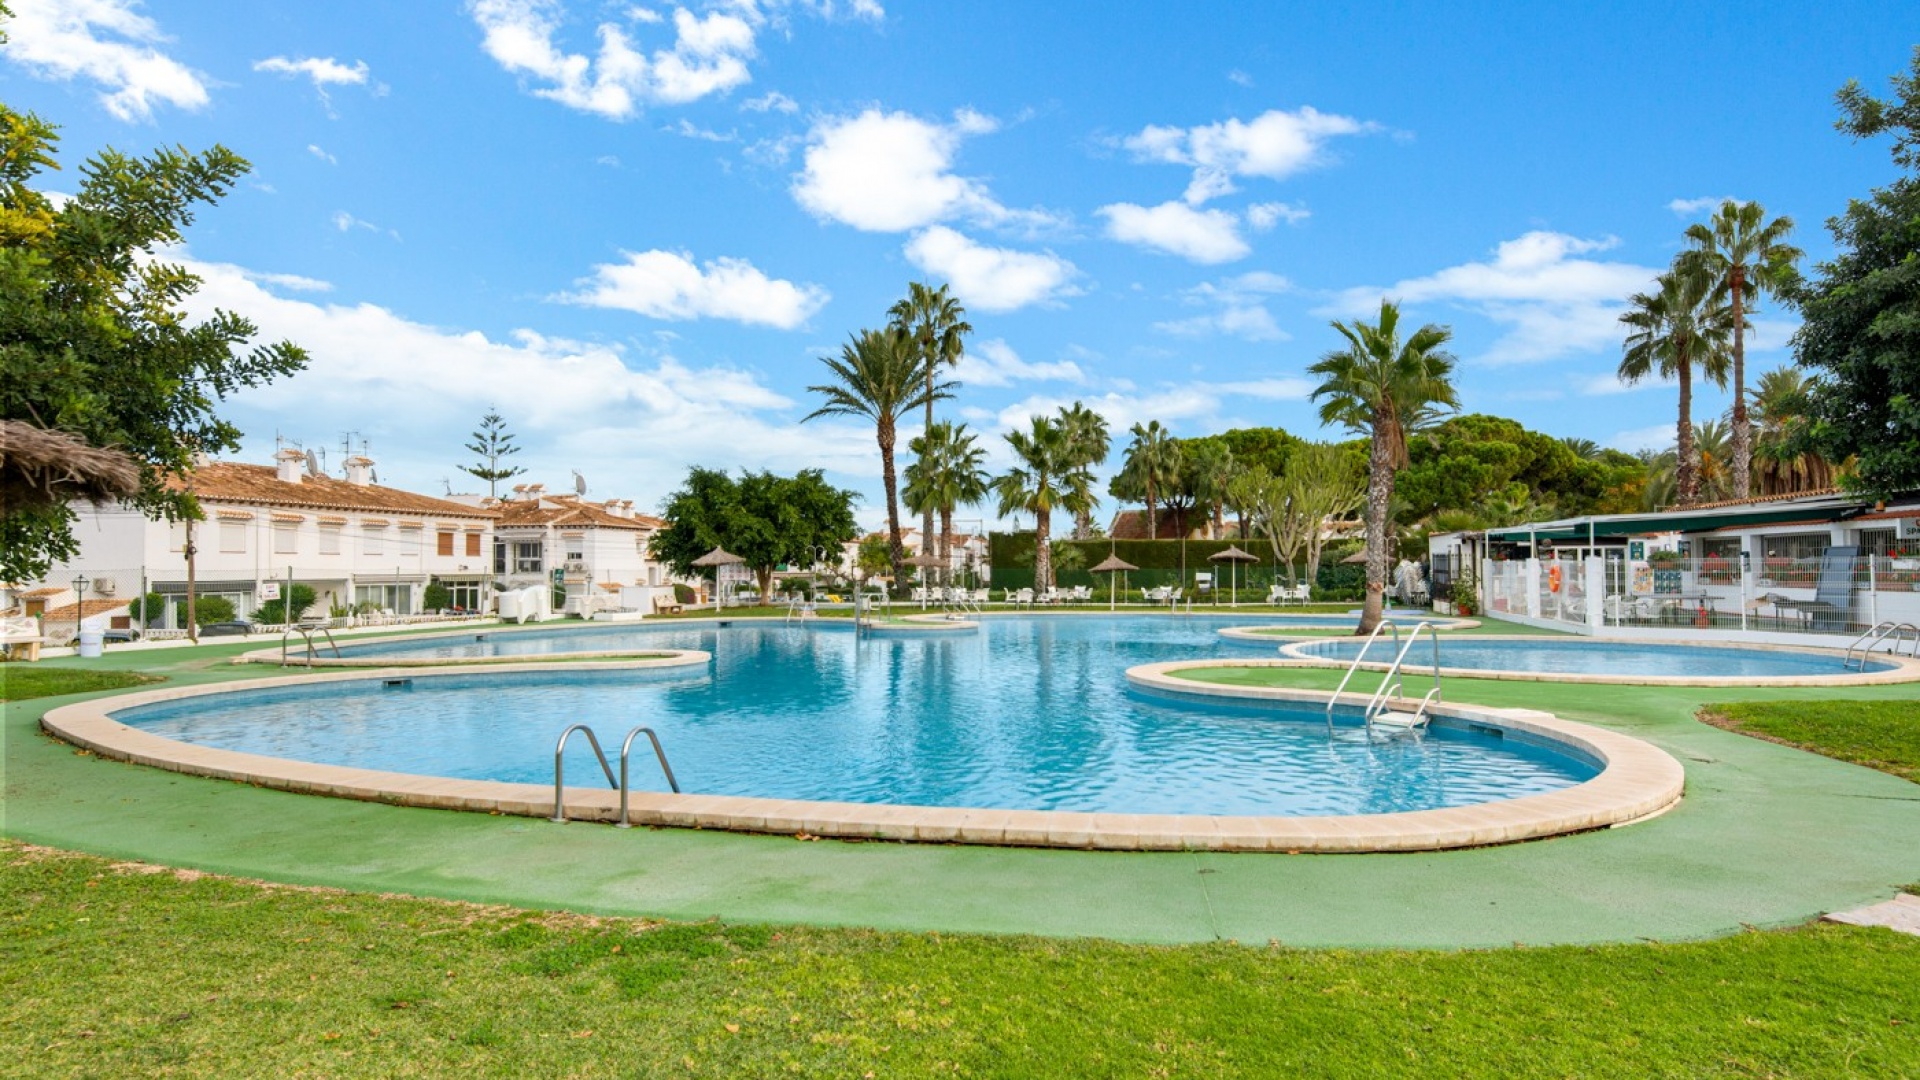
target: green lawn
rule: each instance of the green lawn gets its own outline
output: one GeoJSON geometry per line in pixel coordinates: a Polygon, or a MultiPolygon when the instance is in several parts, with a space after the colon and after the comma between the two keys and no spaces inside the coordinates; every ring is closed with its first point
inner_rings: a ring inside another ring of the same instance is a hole
{"type": "Polygon", "coordinates": [[[120,689],[164,680],[158,677],[125,671],[58,668],[18,663],[0,664],[0,701],[22,701],[37,698],[120,689]]]}
{"type": "Polygon", "coordinates": [[[1891,700],[1887,701],[1783,701],[1708,705],[1701,713],[1701,719],[1726,729],[1790,745],[1920,782],[1920,702],[1891,700]]]}
{"type": "Polygon", "coordinates": [[[1895,1076],[1920,1074],[1920,940],[1879,930],[1816,926],[1694,943],[1457,952],[1300,951],[1255,943],[1160,947],[1081,941],[589,919],[440,902],[263,885],[5,844],[0,856],[0,1071],[25,1075],[868,1076],[1895,1076]]]}

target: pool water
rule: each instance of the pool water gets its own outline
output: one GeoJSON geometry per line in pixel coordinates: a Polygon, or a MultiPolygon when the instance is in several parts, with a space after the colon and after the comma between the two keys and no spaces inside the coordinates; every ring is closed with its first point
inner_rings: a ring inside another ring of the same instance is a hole
{"type": "MultiPolygon", "coordinates": [[[[1621,676],[1711,677],[1768,677],[1848,674],[1839,656],[1804,651],[1549,639],[1493,640],[1454,636],[1440,638],[1440,665],[1446,668],[1621,676]]],[[[1295,650],[1320,658],[1349,661],[1360,652],[1363,642],[1351,639],[1308,642],[1295,650]]],[[[1409,667],[1432,664],[1432,645],[1424,640],[1416,644],[1406,659],[1409,667]]],[[[1384,639],[1374,644],[1368,660],[1386,662],[1392,658],[1390,643],[1384,639]]],[[[1891,670],[1892,665],[1876,662],[1868,664],[1866,671],[1891,670]]]]}
{"type": "MultiPolygon", "coordinates": [[[[1438,726],[1423,738],[1370,741],[1348,716],[1331,736],[1321,708],[1258,703],[1224,705],[1132,691],[1122,673],[1141,662],[1234,655],[1215,632],[1231,621],[1135,617],[996,618],[963,635],[857,636],[847,627],[741,623],[727,628],[678,626],[622,630],[644,647],[703,649],[715,656],[709,668],[418,676],[391,687],[382,678],[241,692],[121,710],[115,718],[158,735],[258,754],[400,772],[517,782],[551,782],[553,741],[572,722],[590,723],[610,749],[637,723],[656,728],[685,792],[892,804],[1144,813],[1287,815],[1363,814],[1458,806],[1564,788],[1593,777],[1597,767],[1573,751],[1466,726],[1438,726]]],[[[450,648],[598,648],[599,633],[503,635],[450,648]]],[[[570,785],[605,783],[580,739],[567,759],[570,785]]],[[[651,759],[635,758],[635,787],[665,790],[651,759]]],[[[415,656],[448,646],[396,644],[381,649],[415,656]]]]}

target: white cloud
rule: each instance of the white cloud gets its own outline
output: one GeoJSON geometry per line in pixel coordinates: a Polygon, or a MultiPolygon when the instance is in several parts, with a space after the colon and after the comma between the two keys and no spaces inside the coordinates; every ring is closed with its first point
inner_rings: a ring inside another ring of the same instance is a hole
{"type": "Polygon", "coordinates": [[[275,286],[289,291],[302,292],[330,292],[334,287],[331,282],[295,274],[245,270],[234,268],[256,283],[275,286]]]}
{"type": "Polygon", "coordinates": [[[1267,202],[1250,205],[1247,210],[1247,219],[1250,226],[1257,231],[1266,231],[1283,222],[1289,225],[1296,225],[1310,217],[1312,213],[1306,209],[1283,202],[1267,202]]]}
{"type": "Polygon", "coordinates": [[[611,119],[627,119],[649,104],[684,104],[750,82],[747,61],[756,55],[754,24],[760,12],[750,4],[698,16],[681,7],[673,12],[674,44],[649,55],[633,45],[626,29],[612,22],[598,25],[599,51],[594,57],[564,51],[555,41],[563,13],[559,0],[471,0],[467,9],[484,32],[483,49],[505,69],[547,84],[532,91],[538,96],[611,119]]]}
{"type": "Polygon", "coordinates": [[[1216,209],[1197,209],[1180,202],[1167,202],[1153,208],[1122,202],[1098,208],[1097,214],[1107,219],[1107,235],[1115,240],[1176,254],[1197,263],[1213,264],[1237,260],[1249,254],[1251,249],[1240,234],[1238,218],[1230,212],[1216,209]]]}
{"type": "Polygon", "coordinates": [[[1239,69],[1233,69],[1228,72],[1226,77],[1229,81],[1246,88],[1250,88],[1255,85],[1254,80],[1247,72],[1239,69]]]}
{"type": "Polygon", "coordinates": [[[764,95],[742,102],[741,109],[748,112],[777,112],[785,114],[792,114],[798,111],[799,105],[795,100],[778,91],[770,91],[764,95]]]}
{"type": "Polygon", "coordinates": [[[1205,283],[1184,291],[1181,298],[1185,305],[1211,308],[1205,313],[1184,319],[1156,322],[1153,329],[1178,336],[1199,337],[1223,334],[1251,341],[1287,340],[1291,335],[1280,329],[1264,302],[1264,297],[1290,291],[1293,285],[1284,277],[1268,272],[1256,271],[1212,283],[1205,283]]]}
{"type": "Polygon", "coordinates": [[[866,231],[899,232],[959,218],[990,226],[1011,226],[1037,230],[1059,224],[1056,216],[1041,210],[1011,210],[994,200],[983,184],[950,171],[963,138],[995,131],[996,121],[970,110],[960,110],[953,123],[944,125],[904,113],[869,109],[855,116],[823,118],[809,133],[802,171],[793,178],[792,193],[809,213],[866,231]]]}
{"type": "Polygon", "coordinates": [[[715,318],[787,329],[799,328],[830,299],[824,288],[770,278],[744,259],[718,258],[697,266],[689,253],[654,250],[639,253],[625,252],[626,263],[596,265],[593,276],[578,282],[579,290],[559,298],[571,303],[630,311],[653,318],[677,321],[704,318],[715,318]]]}
{"type": "Polygon", "coordinates": [[[662,130],[685,137],[703,141],[725,143],[738,141],[738,135],[733,132],[722,132],[701,128],[685,119],[681,119],[677,124],[662,130]]]}
{"type": "Polygon", "coordinates": [[[1071,262],[1050,252],[1036,253],[982,245],[945,226],[934,226],[915,235],[904,248],[908,259],[920,269],[951,284],[954,292],[968,307],[990,312],[1003,312],[1079,293],[1073,282],[1080,272],[1071,262]]]}
{"type": "Polygon", "coordinates": [[[1478,360],[1488,364],[1526,363],[1617,347],[1622,339],[1618,318],[1628,297],[1649,287],[1658,272],[1657,268],[1579,257],[1617,247],[1616,238],[1584,239],[1547,231],[1535,231],[1498,245],[1491,260],[1466,263],[1384,287],[1367,286],[1343,290],[1327,313],[1360,316],[1376,312],[1382,296],[1409,304],[1436,302],[1459,304],[1509,328],[1478,360]]]}
{"type": "MultiPolygon", "coordinates": [[[[311,81],[320,99],[331,115],[331,100],[327,91],[329,85],[365,85],[368,81],[370,73],[367,63],[357,60],[352,67],[332,58],[306,58],[291,60],[285,57],[272,57],[253,64],[253,70],[275,73],[290,77],[302,75],[311,81]]],[[[385,92],[384,85],[376,88],[376,96],[385,92]]]]}
{"type": "Polygon", "coordinates": [[[319,159],[331,165],[337,165],[337,161],[336,157],[319,146],[315,144],[310,144],[306,147],[309,153],[319,159]]]}
{"type": "Polygon", "coordinates": [[[1304,106],[1296,111],[1270,110],[1248,122],[1236,119],[1188,128],[1152,125],[1121,141],[1139,160],[1189,166],[1195,171],[1184,198],[1193,206],[1236,190],[1234,177],[1256,177],[1277,180],[1326,161],[1325,143],[1335,137],[1373,131],[1376,125],[1304,106]]]}
{"type": "Polygon", "coordinates": [[[381,231],[379,226],[372,223],[358,218],[342,209],[334,212],[331,218],[332,223],[337,230],[343,232],[351,231],[356,228],[372,231],[381,231]]]}
{"type": "Polygon", "coordinates": [[[1607,373],[1589,377],[1580,382],[1577,388],[1579,393],[1584,396],[1610,396],[1660,387],[1670,387],[1674,385],[1673,381],[1656,377],[1644,379],[1634,383],[1629,383],[1619,377],[1617,373],[1607,373]]]}
{"type": "Polygon", "coordinates": [[[527,478],[557,488],[576,467],[609,497],[634,498],[642,509],[654,510],[693,465],[790,471],[795,460],[826,467],[840,484],[869,492],[868,506],[877,505],[878,454],[870,425],[794,421],[805,406],[771,389],[753,372],[726,365],[692,365],[663,348],[632,349],[521,330],[498,340],[476,331],[425,325],[373,304],[322,304],[268,292],[244,268],[183,260],[205,282],[191,309],[203,318],[216,307],[243,313],[261,327],[260,340],[292,339],[310,351],[308,370],[262,388],[243,389],[223,411],[253,435],[248,441],[249,460],[269,460],[275,427],[284,431],[291,415],[314,437],[329,439],[338,431],[355,430],[371,439],[386,483],[436,493],[442,477],[457,478],[456,464],[470,459],[458,447],[477,416],[497,403],[526,451],[515,460],[531,470],[527,478]]]}
{"type": "Polygon", "coordinates": [[[1308,380],[1290,377],[1272,377],[1239,381],[1215,382],[1200,381],[1184,385],[1164,386],[1144,393],[1124,388],[1093,395],[1036,394],[1002,408],[994,416],[994,426],[1001,430],[1026,427],[1031,416],[1051,414],[1077,400],[1107,419],[1111,430],[1123,432],[1133,424],[1157,419],[1171,426],[1184,424],[1191,431],[1221,430],[1218,425],[1230,416],[1229,406],[1237,399],[1252,398],[1264,401],[1306,401],[1314,385],[1308,380]]]}
{"type": "Polygon", "coordinates": [[[1036,363],[1025,361],[1003,339],[989,339],[967,350],[952,374],[962,385],[970,387],[1004,387],[1026,381],[1059,381],[1079,384],[1086,382],[1086,372],[1071,359],[1036,363]]]}
{"type": "Polygon", "coordinates": [[[150,120],[156,102],[191,110],[206,106],[210,100],[203,77],[156,48],[169,40],[152,20],[135,12],[136,0],[11,0],[12,19],[4,25],[9,40],[0,55],[17,63],[39,78],[64,81],[82,78],[106,88],[99,100],[112,115],[124,121],[150,120]]]}
{"type": "Polygon", "coordinates": [[[1655,425],[1618,432],[1605,441],[1607,446],[1630,453],[1642,450],[1665,450],[1673,445],[1676,437],[1675,423],[1655,425]]]}
{"type": "Polygon", "coordinates": [[[1694,198],[1675,198],[1666,205],[1669,210],[1679,216],[1688,216],[1702,211],[1716,209],[1724,202],[1732,198],[1727,196],[1703,196],[1694,198]]]}

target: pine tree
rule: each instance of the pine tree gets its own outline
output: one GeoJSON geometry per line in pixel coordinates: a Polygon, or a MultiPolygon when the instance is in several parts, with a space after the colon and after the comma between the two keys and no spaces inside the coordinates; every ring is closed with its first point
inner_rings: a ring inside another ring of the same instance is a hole
{"type": "Polygon", "coordinates": [[[497,483],[522,474],[527,471],[522,467],[502,464],[502,459],[518,453],[521,448],[514,443],[514,436],[506,430],[504,419],[495,411],[490,411],[482,417],[479,430],[472,434],[473,442],[465,444],[465,449],[479,456],[481,460],[470,466],[459,466],[460,470],[489,483],[489,497],[497,497],[497,483]]]}

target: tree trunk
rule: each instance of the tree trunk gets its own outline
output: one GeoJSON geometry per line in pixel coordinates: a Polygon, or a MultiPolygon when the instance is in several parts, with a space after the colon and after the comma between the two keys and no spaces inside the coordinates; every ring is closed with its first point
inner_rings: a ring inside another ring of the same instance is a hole
{"type": "Polygon", "coordinates": [[[1732,474],[1733,498],[1742,499],[1750,497],[1752,447],[1751,426],[1747,411],[1744,390],[1744,328],[1743,308],[1744,268],[1736,264],[1730,274],[1731,308],[1734,324],[1733,357],[1732,452],[1733,457],[1732,474]]]}
{"type": "MultiPolygon", "coordinates": [[[[927,369],[927,390],[929,395],[925,411],[925,427],[923,431],[923,446],[930,446],[931,429],[934,422],[934,413],[932,396],[934,389],[934,378],[936,363],[929,361],[927,369]]],[[[934,551],[933,531],[934,527],[934,508],[930,501],[922,514],[921,545],[921,554],[928,554],[934,551]]],[[[929,573],[925,576],[928,584],[935,579],[935,574],[929,573]]]]}
{"type": "Polygon", "coordinates": [[[1212,505],[1213,526],[1211,539],[1220,539],[1225,533],[1224,502],[1215,500],[1212,505]]]}
{"type": "Polygon", "coordinates": [[[1035,594],[1041,594],[1051,586],[1050,519],[1050,510],[1036,508],[1035,547],[1035,594]]]}
{"type": "Polygon", "coordinates": [[[901,535],[894,454],[895,444],[895,430],[891,420],[882,420],[878,427],[878,440],[883,463],[883,481],[888,519],[890,561],[892,570],[890,593],[904,580],[904,555],[901,535]]]}
{"type": "Polygon", "coordinates": [[[938,554],[942,560],[941,575],[950,586],[953,580],[952,559],[952,527],[953,507],[945,506],[940,511],[940,541],[938,554]]]}
{"type": "Polygon", "coordinates": [[[1693,434],[1690,417],[1692,391],[1690,360],[1683,356],[1677,366],[1679,412],[1677,424],[1675,503],[1680,506],[1689,506],[1698,500],[1698,472],[1695,459],[1693,434]]]}
{"type": "Polygon", "coordinates": [[[773,601],[772,588],[772,583],[774,568],[771,565],[755,569],[758,586],[760,603],[765,606],[773,601]]]}
{"type": "Polygon", "coordinates": [[[1157,520],[1155,494],[1151,481],[1147,481],[1145,501],[1149,539],[1153,540],[1157,539],[1157,520]]]}
{"type": "Polygon", "coordinates": [[[1388,567],[1388,514],[1394,479],[1388,434],[1382,425],[1386,422],[1377,420],[1372,434],[1365,523],[1366,575],[1363,612],[1355,634],[1369,635],[1383,618],[1383,599],[1388,567]]]}

